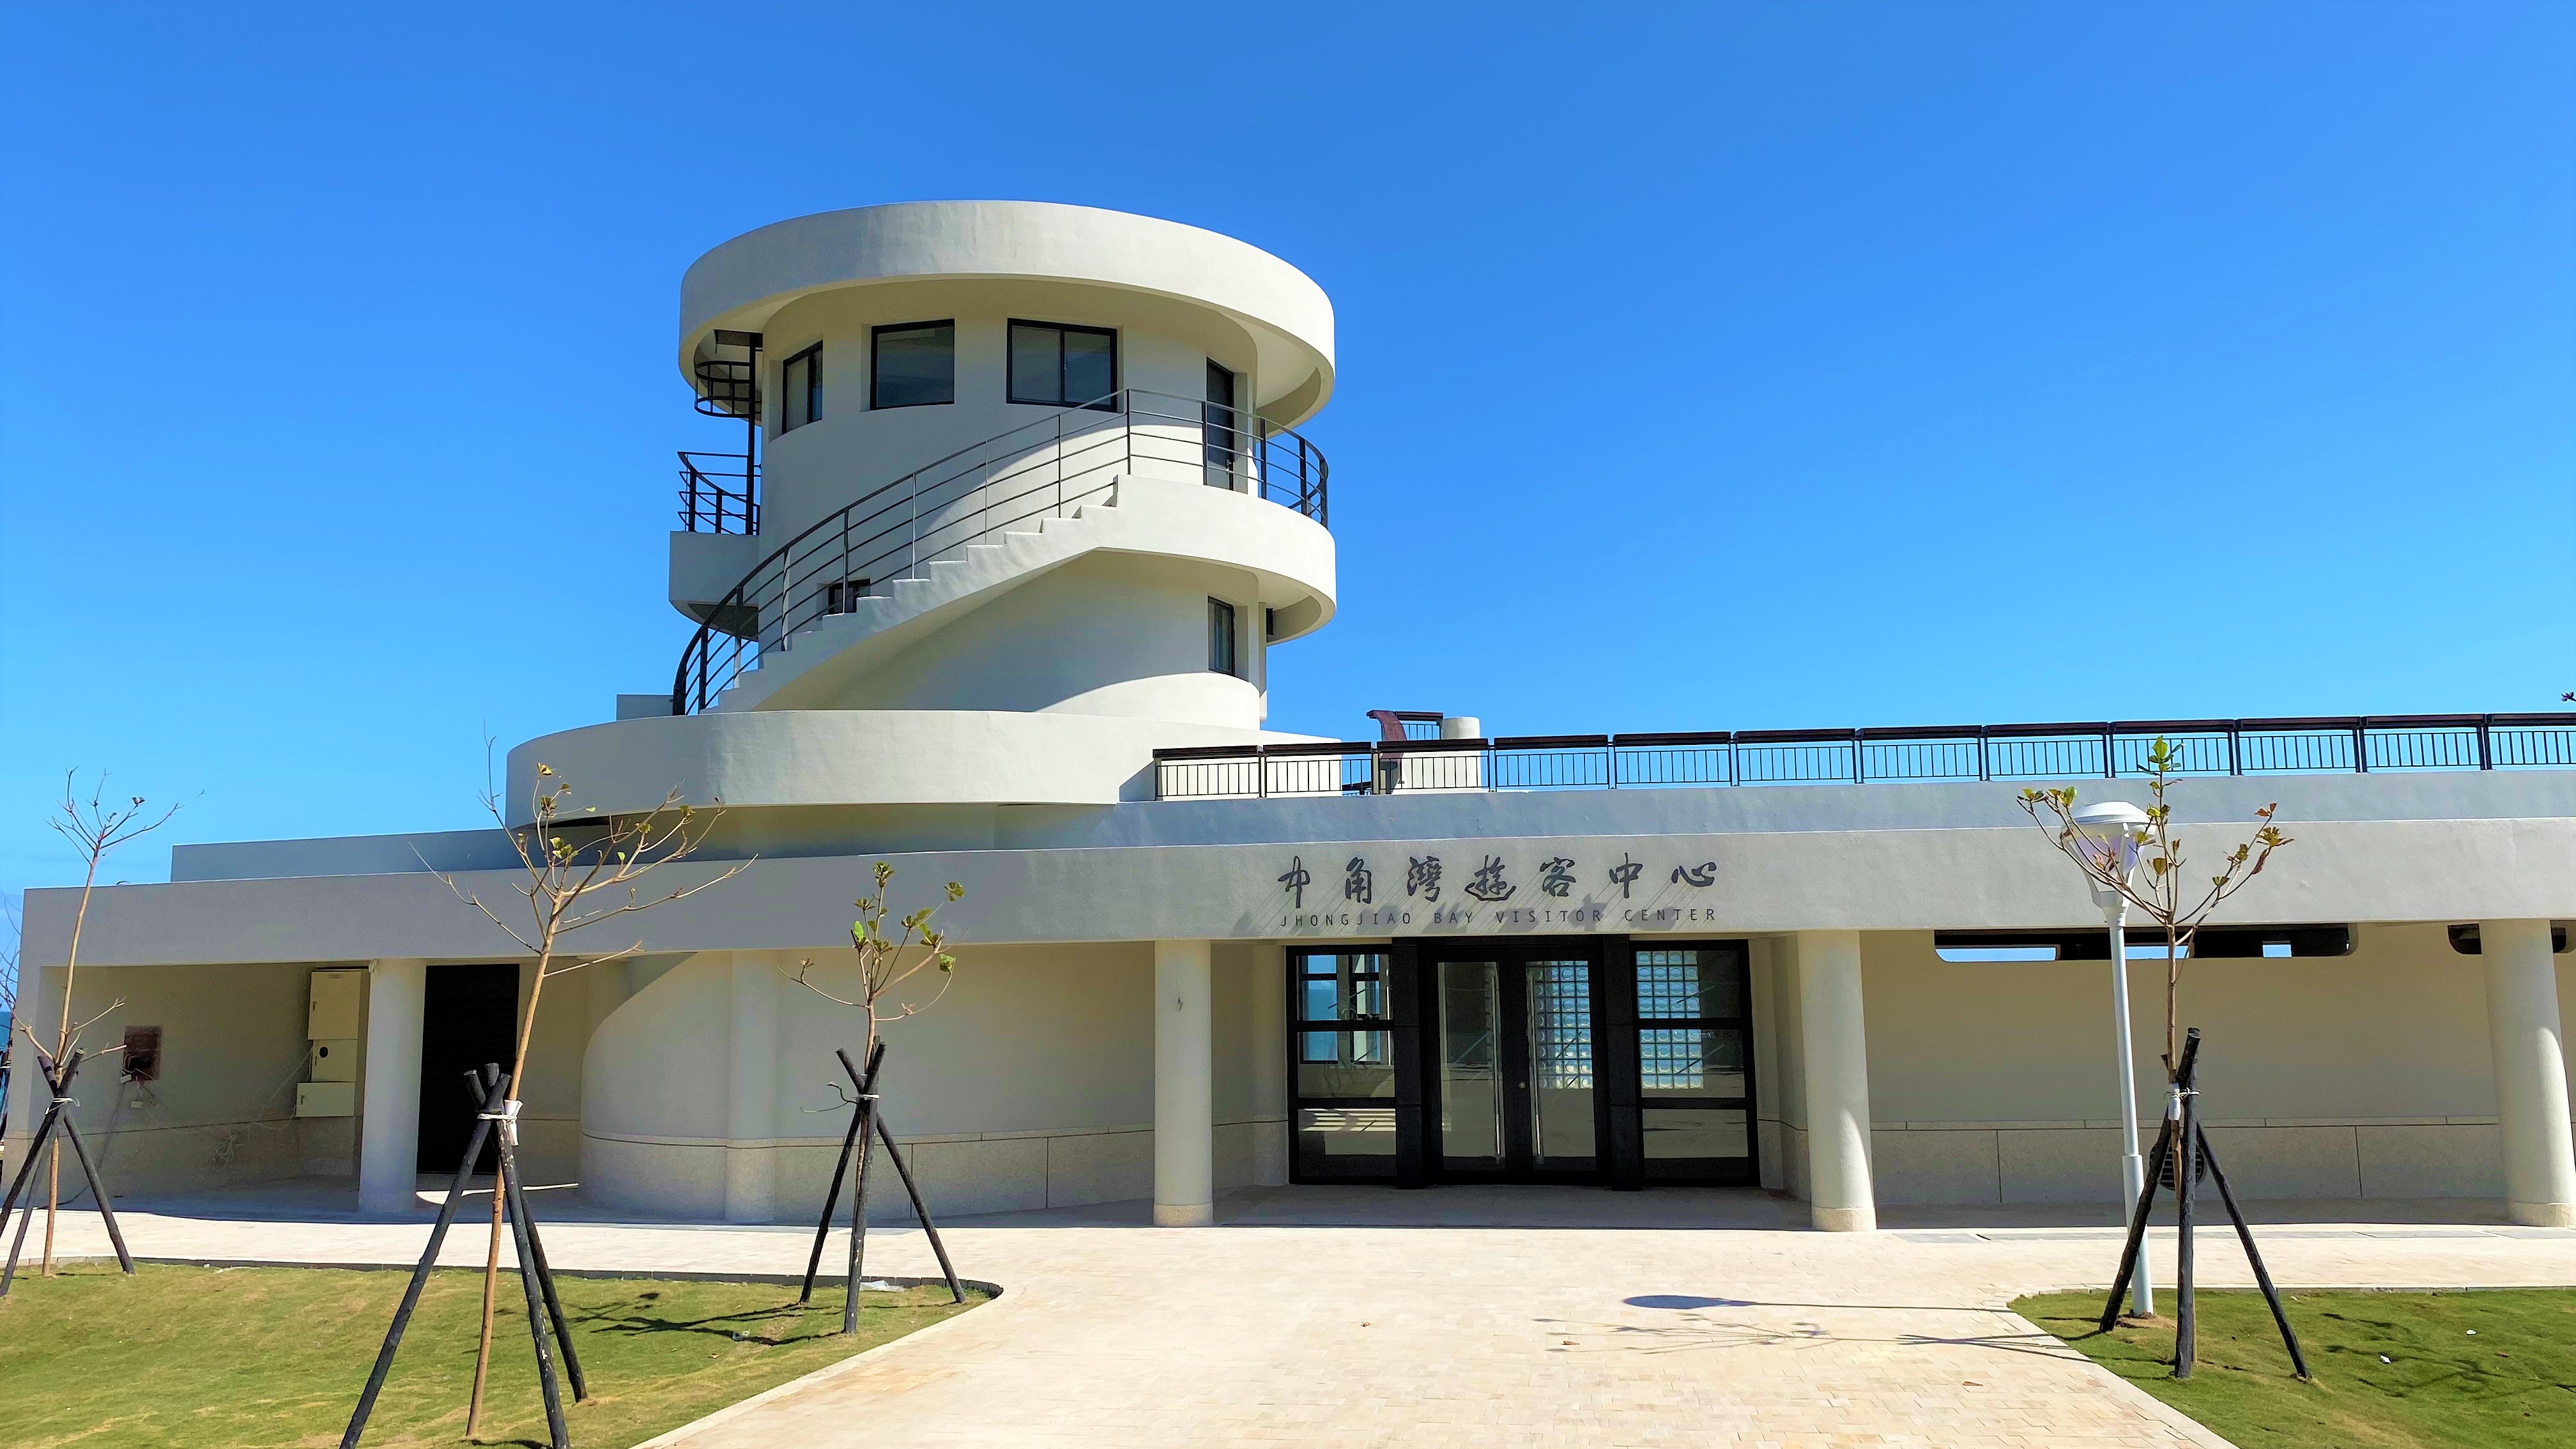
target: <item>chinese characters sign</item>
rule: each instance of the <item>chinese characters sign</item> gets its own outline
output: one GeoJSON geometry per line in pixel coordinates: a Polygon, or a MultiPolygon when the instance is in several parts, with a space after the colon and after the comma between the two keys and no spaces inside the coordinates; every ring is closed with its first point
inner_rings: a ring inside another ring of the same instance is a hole
{"type": "Polygon", "coordinates": [[[1545,926],[1623,930],[1718,924],[1710,889],[1722,880],[1716,860],[1643,861],[1627,850],[1612,855],[1534,851],[1525,858],[1479,850],[1450,861],[1435,851],[1389,851],[1377,859],[1365,851],[1309,867],[1302,855],[1292,855],[1275,877],[1281,930],[1520,929],[1545,926]],[[1329,867],[1338,875],[1338,887],[1316,873],[1329,867]],[[1389,883],[1384,892],[1379,889],[1381,866],[1389,883]],[[1394,892],[1400,868],[1401,896],[1394,892]]]}

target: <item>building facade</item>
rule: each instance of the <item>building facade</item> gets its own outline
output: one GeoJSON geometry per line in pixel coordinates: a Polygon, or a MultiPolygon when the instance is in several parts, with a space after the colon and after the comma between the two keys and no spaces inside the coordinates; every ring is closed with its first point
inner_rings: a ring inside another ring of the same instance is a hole
{"type": "MultiPolygon", "coordinates": [[[[701,410],[743,426],[741,454],[685,453],[668,597],[693,628],[668,685],[618,698],[614,719],[513,748],[504,798],[523,818],[541,764],[608,815],[647,811],[670,791],[721,810],[675,880],[740,874],[572,949],[641,952],[549,983],[522,1098],[530,1166],[636,1212],[753,1222],[808,1216],[821,1201],[840,1135],[834,1057],[859,1023],[795,976],[847,995],[850,906],[885,860],[902,910],[958,881],[956,972],[936,1007],[892,1027],[884,1098],[936,1208],[955,1214],[1150,1198],[1160,1223],[1206,1224],[1229,1186],[1307,1183],[1735,1184],[1805,1199],[1820,1228],[1866,1230],[1889,1203],[2115,1202],[2120,1186],[2110,947],[2082,882],[2014,802],[2026,785],[2073,782],[2086,799],[2143,799],[2138,760],[2159,735],[2185,750],[2179,813],[2212,847],[2273,800],[2298,842],[2207,931],[2184,971],[2182,1017],[2207,1033],[2204,1112],[2242,1190],[2263,1198],[2485,1198],[2525,1223],[2576,1224],[2563,1003],[2576,988],[2576,715],[2249,721],[1513,738],[1463,716],[1382,710],[1357,742],[1266,730],[1268,654],[1328,625],[1337,588],[1327,460],[1302,431],[1334,391],[1333,310],[1311,279],[1242,242],[1140,216],[1037,203],[925,203],[805,216],[724,243],[685,275],[676,358],[701,410]]],[[[76,1108],[121,1188],[160,1193],[312,1175],[348,1179],[371,1210],[409,1207],[421,1172],[452,1173],[470,1114],[457,1073],[505,1052],[530,991],[528,962],[448,884],[505,898],[516,861],[498,830],[177,847],[168,884],[108,888],[91,904],[74,1007],[99,1040],[157,1030],[157,1059],[76,1108]]],[[[21,1019],[55,1018],[76,892],[29,893],[21,1019]]],[[[2130,959],[2137,1097],[2150,1126],[2161,1107],[2162,961],[2130,959]]],[[[33,1130],[36,1076],[18,1073],[9,1130],[33,1130]]]]}

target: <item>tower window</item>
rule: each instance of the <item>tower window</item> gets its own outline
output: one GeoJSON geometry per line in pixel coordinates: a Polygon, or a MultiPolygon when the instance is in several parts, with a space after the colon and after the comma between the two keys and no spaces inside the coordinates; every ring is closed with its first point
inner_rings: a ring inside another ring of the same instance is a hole
{"type": "Polygon", "coordinates": [[[1206,483],[1210,486],[1234,489],[1244,441],[1237,429],[1240,421],[1236,408],[1238,375],[1209,358],[1206,364],[1203,427],[1206,483]]]}
{"type": "Polygon", "coordinates": [[[1062,406],[1090,404],[1113,411],[1109,396],[1117,391],[1116,336],[1114,330],[1017,321],[1009,323],[1009,398],[1010,402],[1062,406]]]}
{"type": "Polygon", "coordinates": [[[881,409],[954,402],[954,321],[878,326],[872,330],[871,407],[881,409]]]}
{"type": "Polygon", "coordinates": [[[828,615],[838,615],[854,612],[857,600],[868,595],[871,580],[865,577],[854,577],[844,580],[833,580],[826,583],[824,612],[828,615]]]}
{"type": "Polygon", "coordinates": [[[818,344],[788,359],[782,366],[782,407],[780,429],[782,433],[819,419],[822,415],[823,394],[820,357],[822,345],[818,344]]]}
{"type": "Polygon", "coordinates": [[[1228,602],[1211,598],[1209,602],[1209,670],[1239,678],[1236,608],[1228,602]]]}

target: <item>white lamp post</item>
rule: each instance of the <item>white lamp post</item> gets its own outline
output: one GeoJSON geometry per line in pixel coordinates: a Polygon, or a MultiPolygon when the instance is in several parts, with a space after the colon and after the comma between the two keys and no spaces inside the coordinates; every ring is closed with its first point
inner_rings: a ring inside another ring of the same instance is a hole
{"type": "MultiPolygon", "coordinates": [[[[2124,1223],[2144,1190],[2144,1165],[2139,1152],[2125,940],[2127,902],[2119,892],[2098,883],[2092,887],[2094,900],[2103,910],[2108,933],[2115,1022],[2115,1052],[2122,1133],[2122,1219],[2124,1223]]],[[[2116,871],[2123,881],[2134,872],[2138,857],[2136,834],[2149,823],[2145,812],[2131,803],[2113,801],[2082,807],[2072,817],[2086,852],[2106,871],[2116,871]]],[[[2146,1243],[2142,1240],[2130,1283],[2132,1311],[2141,1316],[2154,1312],[2146,1243]]]]}

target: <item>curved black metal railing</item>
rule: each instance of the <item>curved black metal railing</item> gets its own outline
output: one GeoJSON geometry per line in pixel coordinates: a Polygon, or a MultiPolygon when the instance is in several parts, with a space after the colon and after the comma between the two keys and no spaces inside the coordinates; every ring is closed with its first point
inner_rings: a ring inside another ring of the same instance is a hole
{"type": "Polygon", "coordinates": [[[959,556],[967,546],[1110,497],[1114,481],[1127,475],[1196,476],[1205,483],[1269,499],[1328,526],[1327,462],[1304,437],[1241,410],[1141,389],[1126,389],[970,445],[889,482],[802,530],[761,561],[726,595],[683,650],[671,695],[674,715],[707,710],[765,651],[786,649],[798,631],[909,578],[934,561],[959,556]]]}
{"type": "Polygon", "coordinates": [[[683,451],[678,452],[680,479],[679,517],[683,531],[749,535],[759,532],[757,506],[758,464],[746,454],[683,451]]]}
{"type": "Polygon", "coordinates": [[[1308,743],[1156,750],[1158,799],[1233,799],[1461,791],[2140,777],[2153,741],[2166,738],[2183,760],[2177,774],[2208,776],[2335,772],[2450,771],[2576,767],[2576,713],[2544,713],[2028,724],[1308,743]]]}

